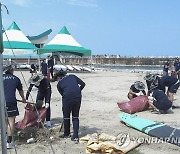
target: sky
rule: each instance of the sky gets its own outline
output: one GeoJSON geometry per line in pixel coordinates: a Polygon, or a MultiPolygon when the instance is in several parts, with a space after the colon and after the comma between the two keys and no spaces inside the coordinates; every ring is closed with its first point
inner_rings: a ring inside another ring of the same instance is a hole
{"type": "Polygon", "coordinates": [[[2,6],[2,20],[4,28],[7,29],[14,20],[25,35],[35,36],[51,28],[53,31],[49,36],[49,42],[65,25],[71,34],[79,44],[86,48],[91,49],[92,54],[105,54],[127,56],[180,56],[180,0],[0,0],[0,2],[8,8],[10,14],[7,16],[6,9],[2,6]]]}

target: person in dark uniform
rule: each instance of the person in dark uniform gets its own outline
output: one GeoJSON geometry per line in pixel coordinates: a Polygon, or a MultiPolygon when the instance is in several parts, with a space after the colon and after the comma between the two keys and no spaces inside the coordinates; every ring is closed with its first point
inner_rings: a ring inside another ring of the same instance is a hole
{"type": "Polygon", "coordinates": [[[156,80],[154,80],[153,84],[156,85],[158,85],[158,88],[165,92],[165,88],[168,87],[167,94],[168,97],[171,102],[173,102],[174,98],[174,95],[177,91],[180,85],[180,81],[176,78],[173,76],[162,76],[164,77],[159,78],[161,77],[157,77],[156,80]]]}
{"type": "Polygon", "coordinates": [[[47,64],[44,59],[43,59],[41,63],[41,71],[44,76],[47,76],[47,64]]]}
{"type": "Polygon", "coordinates": [[[59,137],[65,138],[70,137],[70,113],[72,112],[73,133],[73,135],[71,138],[73,142],[74,140],[76,144],[77,143],[79,142],[79,138],[78,134],[79,130],[79,112],[81,104],[81,99],[82,97],[81,92],[82,90],[85,86],[85,84],[81,79],[74,75],[66,75],[66,72],[64,71],[60,71],[56,73],[56,77],[58,80],[57,88],[59,92],[62,96],[62,108],[63,114],[64,130],[64,134],[61,136],[59,137]]]}
{"type": "Polygon", "coordinates": [[[146,95],[144,82],[143,84],[141,81],[137,81],[133,84],[132,84],[129,90],[128,97],[130,100],[136,97],[141,95],[140,91],[141,93],[142,91],[143,95],[146,95]]]}
{"type": "Polygon", "coordinates": [[[177,75],[177,78],[180,79],[180,62],[178,58],[177,58],[174,63],[174,68],[177,75]]]}
{"type": "Polygon", "coordinates": [[[4,92],[5,96],[6,104],[8,120],[7,125],[7,148],[9,149],[14,148],[14,144],[12,140],[13,132],[14,134],[15,122],[16,116],[20,115],[19,114],[18,108],[17,106],[16,93],[16,89],[18,90],[20,97],[21,95],[22,101],[24,104],[26,101],[24,95],[24,93],[21,81],[20,80],[17,76],[13,75],[14,71],[14,68],[10,65],[11,66],[6,67],[4,71],[6,73],[4,74],[3,75],[4,92]]]}
{"type": "Polygon", "coordinates": [[[51,76],[53,79],[53,71],[54,61],[52,55],[50,58],[49,56],[48,64],[48,68],[50,71],[51,76]]]}
{"type": "Polygon", "coordinates": [[[36,66],[33,64],[31,64],[30,69],[31,76],[33,76],[34,73],[36,73],[36,66]]]}
{"type": "Polygon", "coordinates": [[[159,111],[161,113],[167,113],[172,112],[171,107],[172,107],[172,103],[168,98],[166,94],[162,90],[158,89],[158,85],[156,85],[152,84],[150,88],[152,93],[152,96],[148,96],[149,101],[148,102],[151,107],[157,111],[159,111]]]}
{"type": "Polygon", "coordinates": [[[168,76],[169,65],[170,63],[169,64],[169,59],[165,62],[164,63],[163,72],[163,76],[168,76]]]}
{"type": "Polygon", "coordinates": [[[51,86],[49,80],[46,78],[41,74],[36,74],[32,77],[31,77],[29,81],[30,85],[26,94],[26,100],[28,100],[30,93],[33,87],[34,86],[38,88],[38,90],[36,98],[36,102],[38,102],[40,100],[44,101],[45,98],[45,106],[47,110],[46,111],[46,125],[47,127],[51,127],[50,117],[51,115],[50,103],[51,97],[51,86]]]}

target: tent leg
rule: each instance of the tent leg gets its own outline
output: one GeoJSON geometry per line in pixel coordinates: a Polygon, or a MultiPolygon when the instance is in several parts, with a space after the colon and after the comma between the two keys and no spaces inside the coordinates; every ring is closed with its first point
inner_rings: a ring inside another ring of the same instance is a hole
{"type": "Polygon", "coordinates": [[[40,56],[40,52],[38,48],[38,60],[39,70],[39,74],[41,70],[41,67],[40,56]]]}

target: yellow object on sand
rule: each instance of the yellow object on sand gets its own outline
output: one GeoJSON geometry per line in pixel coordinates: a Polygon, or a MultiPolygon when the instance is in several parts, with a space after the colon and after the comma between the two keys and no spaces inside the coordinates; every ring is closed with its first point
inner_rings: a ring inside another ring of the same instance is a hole
{"type": "Polygon", "coordinates": [[[127,137],[124,139],[110,135],[104,133],[100,134],[95,133],[93,134],[89,134],[81,138],[80,137],[80,142],[87,142],[86,151],[86,153],[92,153],[96,152],[107,153],[119,153],[121,154],[126,153],[140,145],[140,144],[136,142],[131,140],[129,136],[125,136],[127,137]]]}

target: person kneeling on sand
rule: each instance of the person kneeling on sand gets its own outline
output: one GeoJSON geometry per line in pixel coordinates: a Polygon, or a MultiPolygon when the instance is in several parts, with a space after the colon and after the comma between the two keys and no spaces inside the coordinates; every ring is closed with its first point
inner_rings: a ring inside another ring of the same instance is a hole
{"type": "Polygon", "coordinates": [[[133,84],[132,84],[129,90],[128,97],[130,100],[136,97],[141,95],[141,91],[143,95],[146,95],[145,88],[144,82],[143,84],[141,81],[137,81],[133,84]]]}
{"type": "MultiPolygon", "coordinates": [[[[154,84],[159,86],[157,87],[165,92],[163,93],[166,93],[165,88],[168,87],[167,94],[168,97],[171,102],[175,101],[174,100],[174,95],[177,91],[180,85],[180,81],[176,78],[172,76],[165,76],[161,77],[161,78],[157,76],[153,83],[154,84]]],[[[175,107],[174,105],[173,107],[175,107]]]]}
{"type": "Polygon", "coordinates": [[[148,88],[147,96],[151,95],[150,94],[150,87],[152,83],[153,83],[157,76],[156,74],[150,73],[148,72],[144,77],[145,82],[146,80],[147,90],[148,88]]]}
{"type": "Polygon", "coordinates": [[[172,112],[172,103],[168,98],[167,96],[162,90],[158,89],[158,85],[151,84],[153,85],[150,86],[150,90],[152,94],[152,96],[148,96],[149,101],[148,102],[151,107],[157,111],[161,113],[168,113],[172,112]]]}
{"type": "Polygon", "coordinates": [[[81,104],[81,99],[82,97],[81,92],[82,90],[85,86],[85,84],[81,79],[74,75],[66,75],[66,72],[64,71],[58,71],[55,76],[58,80],[57,88],[59,92],[62,96],[62,105],[63,117],[64,129],[64,133],[61,137],[60,135],[61,138],[65,138],[71,137],[70,139],[76,143],[80,142],[79,141],[79,137],[78,135],[79,129],[79,112],[81,104]],[[70,135],[70,114],[72,112],[73,133],[73,136],[70,135]]]}

